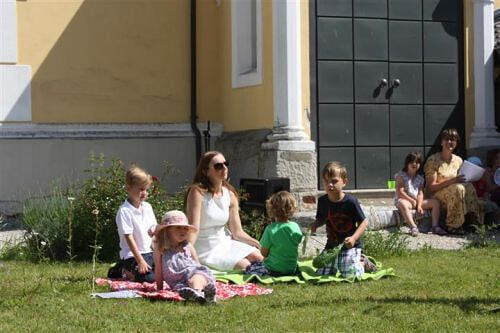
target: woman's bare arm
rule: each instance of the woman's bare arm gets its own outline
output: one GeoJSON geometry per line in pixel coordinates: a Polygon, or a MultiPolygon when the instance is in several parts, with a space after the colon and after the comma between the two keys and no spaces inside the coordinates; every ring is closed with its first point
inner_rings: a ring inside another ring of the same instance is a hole
{"type": "Polygon", "coordinates": [[[239,204],[237,199],[233,192],[229,190],[231,201],[229,209],[229,228],[232,234],[234,239],[243,242],[260,249],[260,242],[250,236],[243,230],[239,214],[239,204]]]}
{"type": "Polygon", "coordinates": [[[427,177],[427,186],[429,190],[433,193],[435,193],[448,186],[457,183],[463,183],[465,179],[464,180],[464,176],[460,175],[453,177],[448,178],[439,182],[437,180],[437,174],[435,171],[433,174],[427,177]]]}
{"type": "Polygon", "coordinates": [[[190,225],[192,225],[196,227],[198,231],[190,233],[188,239],[190,244],[194,245],[197,239],[200,225],[200,220],[202,204],[203,196],[200,190],[195,187],[191,187],[188,194],[187,201],[187,217],[190,225]]]}

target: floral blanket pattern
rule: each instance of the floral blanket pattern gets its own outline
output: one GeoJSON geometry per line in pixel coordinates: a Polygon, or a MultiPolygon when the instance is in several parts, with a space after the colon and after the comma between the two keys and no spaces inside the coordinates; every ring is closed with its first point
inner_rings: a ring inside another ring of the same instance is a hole
{"type": "MultiPolygon", "coordinates": [[[[137,292],[137,294],[145,298],[164,300],[183,301],[183,299],[177,292],[170,289],[166,283],[163,290],[157,292],[155,283],[141,283],[129,281],[117,280],[102,278],[97,278],[95,283],[99,286],[109,286],[112,291],[129,290],[133,290],[137,292]]],[[[272,293],[272,289],[261,287],[253,283],[248,283],[241,285],[226,284],[221,282],[216,282],[217,293],[216,296],[217,300],[222,300],[229,299],[236,296],[244,297],[251,296],[266,295],[272,293]]]]}

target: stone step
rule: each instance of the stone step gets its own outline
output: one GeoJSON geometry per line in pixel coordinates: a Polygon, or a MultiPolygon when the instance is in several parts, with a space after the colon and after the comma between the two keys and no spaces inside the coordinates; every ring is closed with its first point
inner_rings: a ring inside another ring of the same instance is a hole
{"type": "MultiPolygon", "coordinates": [[[[368,230],[376,230],[385,229],[400,224],[400,218],[395,207],[391,204],[384,204],[380,203],[376,204],[371,204],[361,203],[361,207],[368,221],[368,230]]],[[[307,229],[316,219],[316,211],[308,211],[306,212],[297,212],[293,218],[303,229],[307,229]]],[[[320,233],[324,232],[325,226],[317,230],[320,233]]]]}

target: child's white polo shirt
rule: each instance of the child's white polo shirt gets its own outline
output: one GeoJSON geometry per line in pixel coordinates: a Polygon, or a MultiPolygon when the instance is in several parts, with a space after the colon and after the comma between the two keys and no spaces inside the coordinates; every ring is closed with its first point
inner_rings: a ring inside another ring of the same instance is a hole
{"type": "Polygon", "coordinates": [[[118,210],[116,217],[116,221],[120,242],[120,259],[127,259],[134,256],[128,245],[125,238],[125,235],[132,234],[140,254],[152,252],[152,240],[147,231],[156,226],[157,222],[151,205],[146,202],[142,202],[139,208],[136,208],[126,200],[125,200],[118,210]]]}

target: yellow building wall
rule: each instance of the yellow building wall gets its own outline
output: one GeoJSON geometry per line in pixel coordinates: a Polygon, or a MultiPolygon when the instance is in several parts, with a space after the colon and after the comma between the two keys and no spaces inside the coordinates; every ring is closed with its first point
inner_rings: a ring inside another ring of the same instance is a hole
{"type": "Polygon", "coordinates": [[[215,1],[198,1],[198,32],[197,36],[198,54],[198,95],[199,121],[217,120],[223,123],[225,131],[237,131],[253,129],[273,128],[273,114],[272,39],[272,0],[262,0],[262,84],[254,86],[239,88],[232,88],[231,11],[231,1],[222,1],[218,8],[215,1]]]}
{"type": "Polygon", "coordinates": [[[30,0],[17,2],[18,36],[18,62],[32,66],[32,120],[38,123],[111,123],[188,122],[190,101],[190,2],[186,0],[151,1],[147,0],[122,1],[110,0],[89,1],[81,0],[30,0]]]}
{"type": "MultiPolygon", "coordinates": [[[[272,128],[274,124],[273,89],[273,58],[272,0],[262,0],[262,84],[243,88],[232,88],[231,29],[231,1],[222,1],[218,8],[215,1],[198,1],[198,13],[197,17],[198,27],[197,41],[198,51],[198,95],[199,117],[200,121],[219,121],[223,123],[225,131],[237,131],[255,129],[272,128]]],[[[309,25],[308,14],[309,1],[301,0],[302,60],[302,98],[303,122],[305,130],[310,133],[308,113],[310,109],[309,52],[309,25]]]]}

